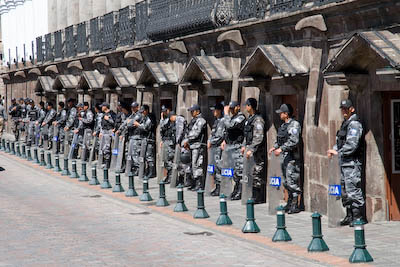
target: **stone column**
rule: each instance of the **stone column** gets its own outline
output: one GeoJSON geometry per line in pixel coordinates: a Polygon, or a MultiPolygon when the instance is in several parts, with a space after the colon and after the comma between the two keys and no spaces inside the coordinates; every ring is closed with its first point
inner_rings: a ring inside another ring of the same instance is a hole
{"type": "Polygon", "coordinates": [[[24,14],[25,22],[24,20],[25,34],[25,41],[24,41],[26,45],[26,59],[29,60],[29,56],[32,56],[32,41],[34,41],[36,37],[34,34],[35,25],[33,11],[33,1],[31,0],[26,0],[24,6],[24,14]]]}
{"type": "Polygon", "coordinates": [[[109,13],[110,12],[119,10],[121,7],[121,0],[107,0],[106,3],[106,13],[109,13]]]}
{"type": "Polygon", "coordinates": [[[79,22],[89,21],[93,16],[93,2],[97,2],[99,0],[81,0],[79,3],[79,22]]]}
{"type": "Polygon", "coordinates": [[[97,17],[105,14],[106,12],[106,0],[94,0],[92,3],[92,9],[93,17],[97,17]]]}
{"type": "MultiPolygon", "coordinates": [[[[69,0],[67,6],[67,24],[68,26],[76,24],[80,23],[79,22],[79,14],[80,8],[79,10],[80,3],[79,5],[80,0],[69,0]]],[[[89,9],[88,7],[87,9],[89,9]]]]}
{"type": "Polygon", "coordinates": [[[57,30],[59,30],[63,29],[67,27],[67,11],[68,1],[62,0],[57,0],[57,30]]]}
{"type": "MultiPolygon", "coordinates": [[[[49,32],[53,32],[57,30],[57,8],[57,0],[48,0],[48,30],[49,32]]],[[[37,4],[37,0],[34,0],[34,4],[37,4]]]]}

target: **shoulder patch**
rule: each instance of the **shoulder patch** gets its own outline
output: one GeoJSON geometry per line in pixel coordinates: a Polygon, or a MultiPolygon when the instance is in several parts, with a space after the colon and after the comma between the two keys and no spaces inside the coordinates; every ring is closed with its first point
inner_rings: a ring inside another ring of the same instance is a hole
{"type": "Polygon", "coordinates": [[[256,129],[261,131],[262,129],[263,131],[263,126],[261,124],[257,124],[256,127],[256,129]]]}
{"type": "Polygon", "coordinates": [[[351,129],[349,133],[350,136],[356,136],[358,132],[358,130],[356,129],[351,129]]]}
{"type": "Polygon", "coordinates": [[[298,132],[297,128],[292,128],[291,131],[292,134],[297,134],[298,132]]]}

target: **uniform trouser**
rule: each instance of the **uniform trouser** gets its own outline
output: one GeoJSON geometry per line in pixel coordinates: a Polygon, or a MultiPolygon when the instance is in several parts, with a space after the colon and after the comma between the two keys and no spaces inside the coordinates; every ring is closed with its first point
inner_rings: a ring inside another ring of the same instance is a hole
{"type": "Polygon", "coordinates": [[[28,144],[30,145],[34,144],[35,140],[35,122],[33,121],[29,121],[28,125],[28,129],[27,140],[28,144]]]}
{"type": "Polygon", "coordinates": [[[102,136],[100,141],[100,145],[99,152],[100,153],[103,155],[103,163],[106,164],[107,167],[109,167],[111,162],[111,151],[112,135],[112,131],[110,130],[106,130],[108,131],[103,131],[101,132],[102,136]]]}
{"type": "Polygon", "coordinates": [[[254,155],[255,164],[251,170],[253,179],[253,188],[261,188],[263,187],[265,183],[264,169],[265,162],[264,161],[264,153],[262,152],[256,152],[254,155]]]}
{"type": "Polygon", "coordinates": [[[195,148],[191,149],[192,161],[192,166],[193,178],[196,180],[201,179],[202,182],[204,179],[204,168],[205,170],[204,159],[205,147],[203,146],[198,147],[200,148],[195,148]]]}
{"type": "Polygon", "coordinates": [[[233,179],[235,183],[239,183],[241,181],[243,173],[243,156],[241,152],[241,145],[235,145],[235,147],[233,151],[233,155],[232,155],[234,163],[234,175],[233,179]]]}
{"type": "Polygon", "coordinates": [[[2,137],[4,129],[4,118],[0,118],[0,137],[2,137]]]}
{"type": "Polygon", "coordinates": [[[164,141],[163,144],[164,147],[165,145],[165,149],[163,157],[164,167],[167,171],[167,177],[170,178],[171,178],[173,168],[174,164],[175,149],[176,145],[172,142],[174,141],[164,141]]]}
{"type": "Polygon", "coordinates": [[[127,156],[127,160],[131,160],[132,164],[131,165],[132,171],[134,174],[138,174],[138,172],[140,164],[140,159],[141,144],[142,140],[141,140],[140,136],[132,136],[134,137],[130,137],[129,142],[128,152],[127,156]]]}
{"type": "Polygon", "coordinates": [[[87,161],[88,158],[90,153],[90,144],[92,137],[92,130],[90,129],[84,129],[82,138],[81,149],[82,153],[81,158],[81,160],[86,161],[87,161]]]}
{"type": "Polygon", "coordinates": [[[221,171],[222,167],[222,148],[221,150],[220,148],[215,150],[216,152],[214,155],[214,159],[215,163],[214,168],[215,178],[215,183],[220,183],[222,179],[221,171]]]}
{"type": "Polygon", "coordinates": [[[11,128],[13,133],[15,137],[15,140],[18,141],[19,139],[20,130],[19,129],[19,120],[18,118],[17,118],[14,119],[13,117],[12,122],[11,128]]]}
{"type": "Polygon", "coordinates": [[[359,208],[364,206],[365,202],[362,191],[361,186],[361,168],[362,168],[361,164],[348,164],[340,166],[341,176],[342,198],[342,203],[344,207],[349,206],[353,208],[359,208]]]}
{"type": "MultiPolygon", "coordinates": [[[[148,141],[146,151],[145,158],[146,164],[147,162],[146,176],[150,175],[155,175],[155,145],[154,141],[148,141]]],[[[152,178],[154,177],[150,177],[148,178],[152,178]]]]}
{"type": "Polygon", "coordinates": [[[295,159],[290,155],[283,155],[281,159],[281,166],[283,177],[283,184],[285,188],[288,192],[290,194],[294,197],[298,196],[297,195],[302,193],[302,191],[300,187],[300,164],[299,160],[295,159]]]}

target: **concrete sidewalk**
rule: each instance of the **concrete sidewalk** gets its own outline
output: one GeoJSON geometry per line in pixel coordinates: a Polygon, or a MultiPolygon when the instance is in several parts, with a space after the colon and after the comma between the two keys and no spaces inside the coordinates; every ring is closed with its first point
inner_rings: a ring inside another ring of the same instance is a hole
{"type": "MultiPolygon", "coordinates": [[[[240,230],[244,225],[246,217],[246,207],[238,201],[228,201],[228,213],[234,224],[230,227],[224,226],[216,229],[227,229],[226,234],[233,234],[250,242],[259,243],[285,250],[293,250],[293,254],[307,257],[307,247],[310,243],[312,233],[311,212],[304,212],[293,215],[286,215],[286,223],[287,229],[293,241],[289,242],[293,247],[270,242],[275,231],[277,217],[268,215],[268,204],[255,205],[255,215],[256,221],[261,230],[259,234],[241,234],[240,230]]],[[[126,201],[132,201],[136,204],[143,205],[170,216],[190,221],[204,227],[214,227],[219,214],[219,197],[205,197],[205,207],[211,218],[205,219],[191,219],[197,207],[197,193],[184,190],[185,202],[189,210],[185,215],[172,212],[176,203],[177,195],[176,189],[172,189],[166,184],[166,197],[171,206],[163,208],[154,208],[159,195],[159,188],[156,179],[151,179],[149,191],[154,200],[150,202],[141,202],[136,198],[126,198],[123,193],[112,193],[108,190],[101,190],[99,186],[90,186],[95,190],[107,192],[116,198],[126,201]]],[[[373,222],[365,226],[367,248],[374,259],[373,265],[386,266],[398,266],[400,261],[400,222],[373,222]]],[[[326,253],[314,253],[311,257],[322,260],[331,256],[346,260],[336,264],[342,265],[349,257],[353,250],[354,240],[354,228],[347,227],[335,228],[328,228],[327,216],[322,218],[323,237],[331,250],[326,253]]],[[[14,157],[25,164],[33,166],[49,173],[53,173],[55,177],[61,178],[59,174],[44,168],[11,155],[1,152],[2,156],[14,157]]],[[[135,188],[139,195],[142,193],[142,184],[139,179],[135,179],[135,188]]],[[[126,191],[128,188],[128,179],[125,175],[121,175],[122,185],[126,191]]],[[[114,186],[115,182],[115,173],[109,172],[110,183],[114,186]]],[[[103,180],[103,171],[98,169],[97,176],[100,182],[103,180]]],[[[88,165],[87,174],[90,180],[91,174],[91,169],[88,165]]],[[[80,183],[77,180],[64,177],[72,182],[80,183]]],[[[60,155],[60,165],[63,169],[63,159],[60,155]]],[[[79,175],[81,163],[77,161],[79,175]]],[[[81,185],[88,186],[86,182],[81,185]]],[[[69,167],[71,171],[71,161],[69,167]]]]}

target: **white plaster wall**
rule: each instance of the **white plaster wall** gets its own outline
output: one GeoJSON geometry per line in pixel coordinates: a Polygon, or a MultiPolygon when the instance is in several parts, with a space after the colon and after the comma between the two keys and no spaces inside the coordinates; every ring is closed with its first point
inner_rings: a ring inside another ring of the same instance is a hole
{"type": "Polygon", "coordinates": [[[79,22],[89,21],[93,16],[93,2],[99,1],[97,0],[80,0],[79,3],[79,22]]]}
{"type": "MultiPolygon", "coordinates": [[[[106,0],[95,0],[93,2],[92,8],[93,12],[92,16],[94,17],[97,17],[105,14],[106,12],[106,0]]],[[[110,0],[107,0],[108,1],[110,0]]]]}
{"type": "Polygon", "coordinates": [[[106,13],[109,13],[110,12],[119,10],[121,7],[121,0],[107,0],[106,3],[106,13]]]}
{"type": "Polygon", "coordinates": [[[67,3],[67,24],[68,26],[76,24],[80,23],[79,22],[79,6],[81,1],[79,0],[69,0],[67,3]]]}
{"type": "Polygon", "coordinates": [[[62,0],[57,0],[57,30],[63,29],[67,27],[68,26],[67,15],[67,10],[68,2],[70,1],[62,0]]]}

